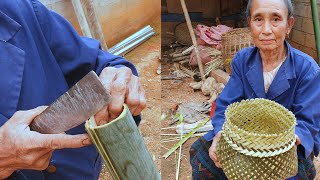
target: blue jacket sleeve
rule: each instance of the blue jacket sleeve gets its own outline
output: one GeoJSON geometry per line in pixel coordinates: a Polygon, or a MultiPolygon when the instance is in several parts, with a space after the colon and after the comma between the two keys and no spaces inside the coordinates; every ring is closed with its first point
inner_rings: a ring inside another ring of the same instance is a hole
{"type": "Polygon", "coordinates": [[[240,101],[244,98],[243,91],[243,85],[239,70],[240,68],[239,61],[240,59],[241,61],[239,53],[233,58],[232,63],[232,73],[230,78],[224,89],[220,95],[219,96],[216,102],[216,108],[214,116],[212,119],[212,124],[214,128],[214,135],[215,135],[220,131],[222,130],[222,127],[225,120],[225,116],[224,114],[226,109],[229,104],[240,101]]]}
{"type": "Polygon", "coordinates": [[[7,118],[1,114],[0,115],[0,127],[7,122],[8,118],[7,118]]]}
{"type": "MultiPolygon", "coordinates": [[[[317,142],[319,138],[320,120],[320,91],[319,87],[320,81],[320,73],[319,68],[309,67],[308,71],[303,73],[304,75],[298,85],[292,109],[296,117],[297,121],[295,132],[301,140],[301,144],[304,149],[304,158],[309,157],[311,153],[314,149],[314,147],[317,142]]],[[[314,152],[317,154],[319,152],[314,152]]]]}
{"type": "Polygon", "coordinates": [[[101,50],[100,43],[96,40],[89,38],[84,37],[80,37],[76,31],[67,20],[58,14],[54,12],[49,10],[37,0],[33,0],[33,4],[35,13],[39,22],[41,29],[53,55],[56,59],[60,67],[64,74],[69,85],[73,85],[81,78],[90,71],[93,70],[98,74],[100,74],[104,67],[110,66],[117,67],[125,66],[130,68],[132,70],[133,74],[138,75],[138,74],[133,64],[121,57],[110,54],[101,50]]]}

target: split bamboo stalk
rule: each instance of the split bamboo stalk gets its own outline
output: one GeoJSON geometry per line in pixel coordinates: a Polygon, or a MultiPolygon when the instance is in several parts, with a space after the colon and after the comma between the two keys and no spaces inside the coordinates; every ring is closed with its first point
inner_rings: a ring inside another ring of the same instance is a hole
{"type": "Polygon", "coordinates": [[[187,24],[190,34],[194,47],[197,61],[200,72],[200,73],[202,80],[205,80],[204,69],[200,56],[199,50],[198,47],[196,40],[196,39],[191,22],[188,12],[185,2],[185,0],[180,0],[184,14],[187,24]]]}
{"type": "Polygon", "coordinates": [[[126,180],[130,179],[145,180],[155,179],[156,180],[161,180],[160,175],[158,171],[139,131],[127,106],[125,106],[123,111],[118,118],[109,123],[104,125],[98,126],[95,123],[94,117],[92,117],[86,122],[85,126],[87,131],[98,151],[102,157],[105,163],[107,168],[111,175],[114,180],[126,180]]]}
{"type": "Polygon", "coordinates": [[[80,25],[81,29],[85,36],[99,40],[101,44],[101,46],[103,50],[107,50],[108,48],[104,38],[103,32],[95,11],[94,4],[93,0],[72,0],[72,4],[73,4],[76,15],[80,25]]]}

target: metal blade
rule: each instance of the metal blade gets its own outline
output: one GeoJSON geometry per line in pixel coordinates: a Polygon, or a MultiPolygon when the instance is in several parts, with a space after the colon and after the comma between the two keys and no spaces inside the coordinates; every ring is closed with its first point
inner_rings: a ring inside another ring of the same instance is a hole
{"type": "Polygon", "coordinates": [[[65,93],[61,96],[39,115],[35,118],[30,126],[32,130],[45,134],[50,134],[61,133],[66,131],[81,124],[95,114],[105,106],[112,100],[110,95],[103,86],[95,72],[91,71],[70,89],[65,93]]]}

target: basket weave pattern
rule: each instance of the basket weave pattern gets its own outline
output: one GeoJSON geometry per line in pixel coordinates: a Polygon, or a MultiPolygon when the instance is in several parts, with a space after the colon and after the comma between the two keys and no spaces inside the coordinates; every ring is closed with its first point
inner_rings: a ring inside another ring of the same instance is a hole
{"type": "Polygon", "coordinates": [[[272,101],[264,99],[251,99],[231,104],[227,109],[225,113],[226,119],[222,129],[222,136],[219,141],[217,147],[217,152],[223,167],[225,173],[229,179],[284,179],[293,176],[297,173],[297,159],[296,148],[294,145],[296,140],[294,130],[296,120],[293,114],[281,105],[272,101]]]}
{"type": "Polygon", "coordinates": [[[223,51],[222,49],[223,57],[225,60],[225,68],[226,70],[230,75],[231,71],[231,61],[235,54],[240,50],[246,47],[253,46],[254,46],[254,44],[250,33],[250,29],[248,28],[236,28],[222,35],[221,40],[222,38],[223,51]]]}

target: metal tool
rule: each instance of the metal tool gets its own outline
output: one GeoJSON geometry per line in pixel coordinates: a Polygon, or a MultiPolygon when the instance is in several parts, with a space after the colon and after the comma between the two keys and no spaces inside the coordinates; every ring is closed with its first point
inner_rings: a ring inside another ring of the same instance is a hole
{"type": "Polygon", "coordinates": [[[61,96],[39,115],[35,118],[30,126],[32,130],[45,134],[50,134],[61,133],[66,131],[83,123],[93,115],[95,114],[105,106],[112,100],[110,95],[103,86],[95,72],[91,71],[70,89],[65,93],[61,96]]]}

